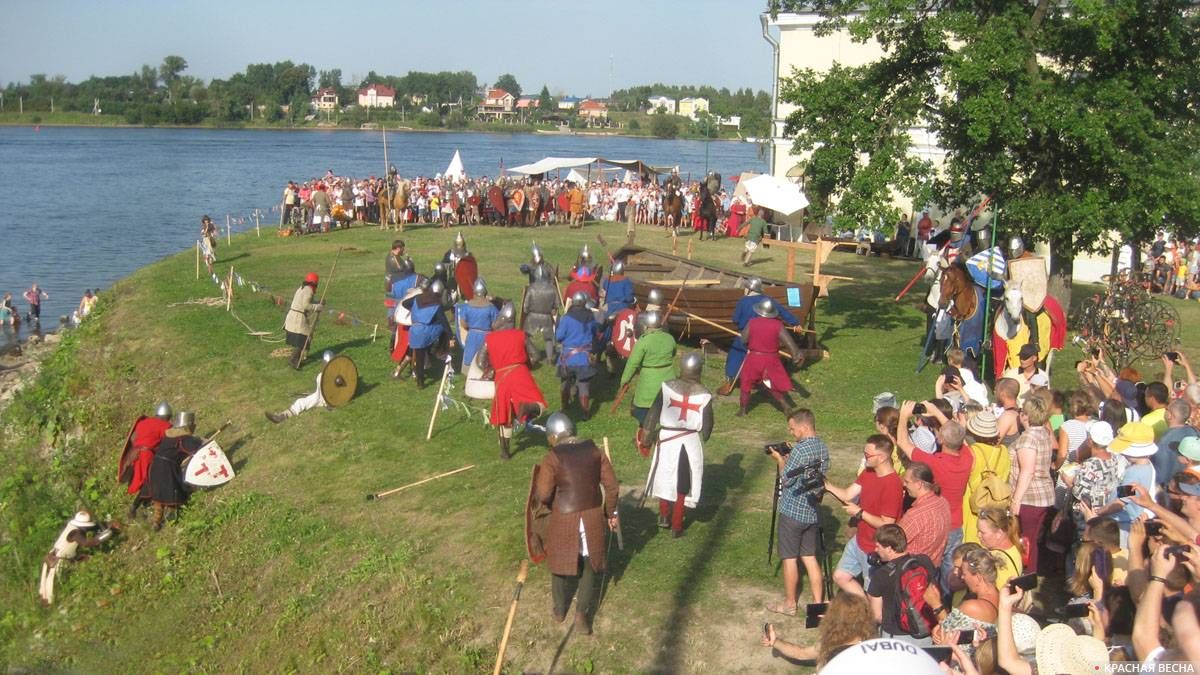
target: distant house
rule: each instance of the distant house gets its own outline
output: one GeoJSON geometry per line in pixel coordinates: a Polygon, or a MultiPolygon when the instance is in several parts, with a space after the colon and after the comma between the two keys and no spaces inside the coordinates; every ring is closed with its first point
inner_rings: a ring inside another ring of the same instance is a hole
{"type": "Polygon", "coordinates": [[[491,88],[486,91],[483,101],[478,107],[478,115],[481,120],[488,120],[501,121],[516,115],[515,106],[515,97],[503,89],[491,88]]]}
{"type": "Polygon", "coordinates": [[[582,99],[570,96],[563,96],[558,101],[558,110],[573,110],[578,106],[582,99]]]}
{"type": "Polygon", "coordinates": [[[674,114],[676,111],[676,104],[675,100],[662,95],[654,96],[648,98],[649,108],[649,112],[652,114],[656,113],[660,108],[664,109],[667,114],[674,114]]]}
{"type": "Polygon", "coordinates": [[[740,129],[741,117],[740,115],[730,115],[732,116],[722,117],[718,116],[716,119],[717,124],[722,127],[730,127],[736,129],[740,129]]]}
{"type": "Polygon", "coordinates": [[[381,84],[369,84],[357,91],[358,105],[365,108],[390,108],[394,107],[395,101],[395,90],[388,86],[381,84]]]}
{"type": "Polygon", "coordinates": [[[699,113],[709,111],[709,100],[702,98],[698,98],[687,97],[679,100],[678,113],[679,115],[688,117],[694,120],[698,117],[699,113]]]}
{"type": "Polygon", "coordinates": [[[579,103],[578,108],[578,113],[579,117],[591,120],[602,120],[608,118],[608,110],[606,104],[597,100],[588,99],[579,103]]]}
{"type": "Polygon", "coordinates": [[[323,88],[314,93],[310,101],[312,108],[318,111],[323,111],[327,112],[336,110],[339,105],[338,95],[335,89],[331,88],[323,88]]]}
{"type": "Polygon", "coordinates": [[[517,100],[515,106],[517,110],[526,110],[536,108],[540,108],[540,99],[529,97],[522,97],[517,100]]]}

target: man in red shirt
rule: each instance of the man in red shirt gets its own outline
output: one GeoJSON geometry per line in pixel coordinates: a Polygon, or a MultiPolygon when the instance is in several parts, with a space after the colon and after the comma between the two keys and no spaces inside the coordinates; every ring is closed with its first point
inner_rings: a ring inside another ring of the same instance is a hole
{"type": "MultiPolygon", "coordinates": [[[[172,410],[168,403],[164,401],[157,405],[154,417],[141,417],[135,424],[130,437],[134,458],[129,466],[128,475],[129,485],[127,493],[135,496],[128,513],[129,518],[135,518],[141,505],[150,503],[149,498],[141,497],[140,491],[147,480],[156,449],[172,426],[170,421],[172,410]]],[[[122,475],[120,479],[125,480],[127,475],[122,475]]]]}
{"type": "Polygon", "coordinates": [[[886,524],[895,523],[902,513],[903,489],[900,477],[894,470],[891,460],[893,445],[888,436],[877,434],[869,437],[864,448],[865,468],[852,485],[843,489],[826,482],[825,489],[838,499],[856,527],[856,535],[847,541],[833,578],[841,589],[866,598],[866,593],[856,577],[870,578],[871,567],[867,558],[876,548],[874,537],[876,529],[886,524]]]}
{"type": "Polygon", "coordinates": [[[748,405],[753,387],[760,382],[766,387],[774,405],[787,415],[793,403],[787,395],[793,388],[792,382],[781,361],[778,353],[781,345],[791,353],[793,364],[800,365],[801,355],[796,344],[780,318],[778,309],[770,297],[764,296],[752,307],[756,316],[747,323],[741,334],[742,340],[747,347],[747,355],[742,367],[740,383],[739,417],[748,414],[748,405]]]}
{"type": "Polygon", "coordinates": [[[515,327],[515,311],[512,302],[504,304],[491,332],[486,335],[479,359],[486,372],[494,372],[495,389],[490,418],[491,424],[497,427],[502,459],[510,459],[510,444],[514,422],[527,423],[542,414],[548,407],[543,395],[530,373],[529,366],[537,363],[536,351],[524,330],[515,327]]]}

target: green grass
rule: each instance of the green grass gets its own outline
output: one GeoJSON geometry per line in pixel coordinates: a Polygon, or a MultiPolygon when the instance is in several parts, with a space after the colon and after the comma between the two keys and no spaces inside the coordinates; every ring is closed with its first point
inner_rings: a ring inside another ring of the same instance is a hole
{"type": "MultiPolygon", "coordinates": [[[[280,409],[314,385],[315,363],[296,374],[270,352],[281,345],[258,340],[222,308],[177,303],[219,294],[209,278],[196,279],[191,251],[141,269],[103,295],[96,318],[69,336],[32,386],[3,415],[0,498],[0,660],[14,667],[89,672],[362,672],[487,672],[493,662],[523,547],[521,512],[531,469],[544,452],[537,438],[519,438],[514,460],[501,463],[492,430],[452,409],[441,413],[431,442],[423,440],[436,389],[391,380],[384,335],[372,343],[372,322],[383,322],[382,260],[394,235],[368,228],[298,239],[243,235],[219,249],[218,274],[235,271],[287,298],[306,271],[319,271],[329,305],[369,321],[356,326],[325,316],[315,335],[314,354],[328,348],[351,356],[363,379],[357,399],[338,411],[313,411],[275,427],[261,413],[280,409]],[[233,420],[221,437],[239,476],[224,488],[196,493],[179,521],[154,534],[143,521],[129,524],[116,546],[64,571],[52,610],[36,606],[37,566],[68,514],[85,505],[103,516],[122,516],[129,499],[113,480],[117,452],[130,422],[161,398],[198,413],[202,433],[233,420]],[[478,468],[371,503],[363,496],[469,464],[478,468]]],[[[765,616],[762,606],[779,594],[780,580],[764,559],[774,473],[760,446],[787,435],[782,417],[758,397],[749,418],[735,419],[736,396],[717,400],[715,433],[707,445],[703,499],[683,540],[663,537],[650,510],[639,511],[627,495],[621,505],[627,549],[611,552],[612,574],[593,638],[570,636],[549,618],[549,576],[541,567],[530,572],[508,650],[509,672],[708,672],[789,670],[756,643],[762,621],[773,620],[787,639],[809,640],[800,622],[765,616]]],[[[936,368],[913,374],[924,326],[915,295],[898,304],[890,299],[915,270],[914,263],[838,253],[824,269],[857,280],[836,283],[817,309],[817,330],[831,357],[795,374],[835,454],[833,480],[843,485],[852,480],[862,440],[872,432],[870,398],[884,389],[908,398],[929,396],[936,368]]],[[[463,230],[494,295],[519,297],[530,242],[535,238],[549,261],[567,268],[584,242],[599,254],[595,234],[620,242],[622,226],[602,224],[579,231],[472,228],[463,230]]],[[[641,488],[649,464],[632,448],[633,423],[625,411],[610,416],[613,382],[599,384],[593,418],[579,425],[584,436],[609,438],[624,493],[641,488]]],[[[244,286],[234,294],[233,312],[255,330],[279,330],[284,309],[244,286]]],[[[402,234],[420,269],[427,270],[452,243],[454,231],[422,228],[402,234]]],[[[696,258],[735,265],[740,241],[696,242],[696,258]]],[[[782,251],[759,252],[758,274],[784,277],[782,251]]],[[[557,381],[544,365],[534,373],[548,399],[556,399],[557,381]]],[[[722,378],[722,358],[709,358],[704,381],[714,389],[722,378]]],[[[670,238],[646,230],[637,242],[669,251],[670,238]]],[[[827,512],[826,532],[844,542],[843,516],[827,512]]],[[[1196,318],[1197,303],[1176,303],[1186,325],[1196,318]]],[[[1060,365],[1053,383],[1068,388],[1074,374],[1060,365]]],[[[1068,349],[1059,364],[1079,358],[1068,349]]]]}

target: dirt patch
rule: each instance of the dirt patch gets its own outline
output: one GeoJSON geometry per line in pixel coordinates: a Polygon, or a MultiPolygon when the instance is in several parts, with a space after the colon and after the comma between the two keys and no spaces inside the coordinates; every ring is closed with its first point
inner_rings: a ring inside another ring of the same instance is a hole
{"type": "Polygon", "coordinates": [[[6,407],[21,388],[36,377],[41,363],[61,341],[61,335],[54,333],[43,336],[32,336],[25,342],[0,356],[0,411],[6,407]]]}

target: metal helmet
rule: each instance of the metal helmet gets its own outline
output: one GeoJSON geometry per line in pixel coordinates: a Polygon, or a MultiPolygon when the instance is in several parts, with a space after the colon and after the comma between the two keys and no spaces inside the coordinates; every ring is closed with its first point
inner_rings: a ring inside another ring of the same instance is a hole
{"type": "Polygon", "coordinates": [[[774,318],[778,317],[778,311],[772,299],[768,297],[764,297],[754,303],[753,310],[757,316],[768,318],[774,318]]]}
{"type": "Polygon", "coordinates": [[[571,298],[571,303],[572,307],[586,307],[590,297],[585,291],[576,291],[571,298]]]}
{"type": "Polygon", "coordinates": [[[443,262],[439,262],[434,264],[434,276],[443,276],[446,271],[446,266],[443,262]]]}
{"type": "Polygon", "coordinates": [[[747,294],[756,293],[761,293],[763,288],[763,283],[761,279],[757,277],[751,277],[746,282],[746,290],[747,294]]]}
{"type": "Polygon", "coordinates": [[[195,427],[196,420],[194,412],[186,411],[180,411],[175,418],[173,426],[176,428],[186,428],[190,429],[195,427]]]}
{"type": "Polygon", "coordinates": [[[494,323],[495,326],[503,325],[514,326],[516,319],[516,312],[515,307],[511,301],[507,301],[502,304],[499,310],[497,317],[494,323]]]}
{"type": "Polygon", "coordinates": [[[585,243],[579,255],[579,260],[590,263],[592,259],[588,244],[585,243]]]}
{"type": "Polygon", "coordinates": [[[531,260],[534,265],[540,265],[543,261],[542,251],[539,246],[535,243],[533,243],[531,249],[531,260]]]}
{"type": "Polygon", "coordinates": [[[429,284],[428,291],[436,295],[443,295],[445,292],[445,285],[441,279],[435,279],[429,284]]]}
{"type": "Polygon", "coordinates": [[[473,293],[477,296],[487,296],[488,290],[485,281],[481,278],[477,278],[472,285],[473,293]]]}
{"type": "Polygon", "coordinates": [[[560,411],[556,411],[548,417],[545,425],[546,429],[547,440],[552,444],[557,444],[559,441],[575,435],[576,431],[574,422],[564,413],[560,411]]]}
{"type": "Polygon", "coordinates": [[[638,336],[642,335],[650,331],[657,329],[661,327],[662,319],[661,313],[657,310],[650,310],[639,313],[637,319],[638,336]]]}
{"type": "Polygon", "coordinates": [[[649,292],[647,298],[647,303],[654,305],[663,305],[663,292],[658,288],[652,288],[649,292]]]}
{"type": "Polygon", "coordinates": [[[620,275],[624,273],[625,263],[623,259],[616,259],[611,266],[611,275],[620,275]]]}
{"type": "Polygon", "coordinates": [[[415,286],[421,289],[426,289],[430,286],[430,281],[428,277],[421,274],[416,274],[415,286]]]}
{"type": "Polygon", "coordinates": [[[159,402],[156,407],[154,415],[158,418],[167,421],[171,420],[172,414],[172,410],[170,404],[165,400],[159,402]]]}
{"type": "Polygon", "coordinates": [[[1009,256],[1013,259],[1021,257],[1026,251],[1024,243],[1021,237],[1015,236],[1010,239],[1008,249],[1009,256]]]}
{"type": "Polygon", "coordinates": [[[703,354],[693,351],[687,353],[682,357],[680,365],[680,378],[694,382],[700,382],[704,360],[703,354]]]}
{"type": "Polygon", "coordinates": [[[453,248],[460,251],[465,251],[466,247],[466,242],[463,235],[460,230],[456,235],[453,248]]]}
{"type": "Polygon", "coordinates": [[[985,251],[991,246],[991,235],[990,231],[985,229],[986,230],[979,230],[975,232],[975,238],[974,247],[976,251],[985,251]]]}
{"type": "Polygon", "coordinates": [[[335,353],[331,350],[325,350],[322,355],[322,359],[324,363],[328,363],[332,361],[335,357],[335,353]]]}

